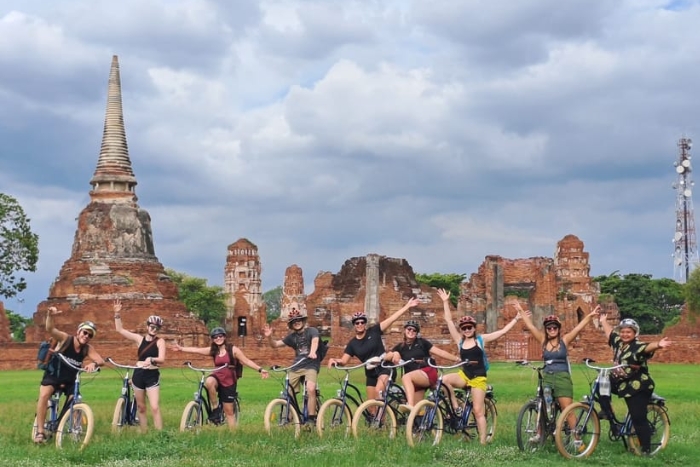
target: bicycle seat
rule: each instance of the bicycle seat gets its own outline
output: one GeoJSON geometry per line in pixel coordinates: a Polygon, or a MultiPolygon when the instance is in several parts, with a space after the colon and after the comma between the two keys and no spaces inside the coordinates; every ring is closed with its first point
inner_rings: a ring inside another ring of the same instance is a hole
{"type": "Polygon", "coordinates": [[[663,397],[655,393],[652,393],[651,397],[650,395],[650,401],[653,402],[665,402],[666,399],[663,397]]]}

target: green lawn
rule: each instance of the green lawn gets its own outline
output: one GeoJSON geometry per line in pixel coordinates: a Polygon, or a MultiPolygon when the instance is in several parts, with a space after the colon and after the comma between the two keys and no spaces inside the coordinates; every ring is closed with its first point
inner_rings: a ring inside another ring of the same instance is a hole
{"type": "MultiPolygon", "coordinates": [[[[483,467],[510,465],[539,467],[577,464],[601,466],[700,465],[700,450],[698,386],[700,366],[652,364],[651,373],[657,383],[657,392],[667,398],[671,422],[671,439],[668,447],[653,460],[636,457],[625,452],[621,442],[612,442],[605,435],[593,455],[585,460],[565,461],[552,445],[535,455],[518,451],[515,439],[515,421],[519,408],[533,394],[536,381],[531,370],[504,363],[492,363],[489,380],[495,389],[499,415],[495,441],[488,446],[462,442],[446,434],[438,447],[424,446],[408,449],[402,434],[394,440],[376,439],[320,439],[313,433],[304,433],[298,441],[286,436],[269,437],[263,430],[263,413],[267,402],[278,394],[281,387],[274,379],[262,381],[257,373],[247,369],[239,385],[242,410],[239,429],[234,434],[222,427],[207,428],[198,434],[180,433],[178,429],[182,410],[196,388],[197,376],[189,370],[167,369],[163,371],[161,396],[165,430],[141,435],[134,430],[116,436],[111,434],[109,426],[115,402],[120,392],[121,378],[115,371],[107,369],[95,377],[85,378],[82,394],[85,401],[94,409],[96,420],[95,434],[89,446],[81,452],[71,449],[57,450],[53,444],[36,446],[31,442],[30,435],[41,371],[1,372],[0,385],[0,466],[71,465],[138,466],[305,466],[440,466],[473,465],[483,467]]],[[[334,395],[339,384],[330,375],[338,373],[323,369],[319,378],[322,394],[328,398],[334,395]]],[[[574,366],[574,377],[577,399],[588,387],[581,366],[574,366]]],[[[615,406],[618,413],[624,413],[624,405],[618,401],[615,406]]],[[[361,372],[354,372],[354,381],[361,385],[361,372]]]]}

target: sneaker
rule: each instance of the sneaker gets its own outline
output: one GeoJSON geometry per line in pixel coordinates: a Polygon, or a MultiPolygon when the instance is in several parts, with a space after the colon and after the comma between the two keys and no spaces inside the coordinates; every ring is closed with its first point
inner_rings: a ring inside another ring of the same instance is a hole
{"type": "Polygon", "coordinates": [[[606,412],[602,410],[601,410],[597,412],[597,413],[599,420],[608,420],[608,418],[606,412]]]}
{"type": "Polygon", "coordinates": [[[586,446],[583,442],[582,440],[574,440],[574,446],[579,454],[585,451],[586,450],[586,446]]]}
{"type": "Polygon", "coordinates": [[[216,423],[216,422],[220,421],[221,415],[221,407],[216,407],[211,413],[209,417],[208,416],[209,421],[216,423]]]}
{"type": "Polygon", "coordinates": [[[455,414],[460,418],[463,412],[463,408],[464,407],[460,406],[454,409],[455,414]]]}
{"type": "Polygon", "coordinates": [[[411,412],[413,407],[407,404],[400,404],[398,407],[398,411],[401,413],[407,414],[411,412]]]}
{"type": "Polygon", "coordinates": [[[528,443],[531,444],[539,444],[540,440],[540,435],[538,434],[529,438],[528,443]]]}

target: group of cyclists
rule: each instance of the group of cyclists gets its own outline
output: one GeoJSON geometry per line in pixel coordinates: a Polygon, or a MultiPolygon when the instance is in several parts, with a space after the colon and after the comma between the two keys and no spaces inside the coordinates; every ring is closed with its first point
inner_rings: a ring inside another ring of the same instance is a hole
{"type": "MultiPolygon", "coordinates": [[[[406,311],[420,303],[415,297],[381,322],[370,325],[364,312],[353,313],[351,320],[355,335],[347,344],[340,358],[329,358],[328,367],[347,365],[353,357],[365,363],[365,385],[367,399],[378,399],[387,386],[390,371],[380,364],[384,361],[392,363],[407,362],[401,380],[407,401],[398,409],[408,413],[430,388],[434,388],[438,377],[437,370],[427,363],[435,357],[462,364],[457,372],[444,375],[442,382],[449,390],[455,412],[462,408],[454,395],[456,389],[471,388],[472,408],[482,445],[487,443],[484,404],[487,388],[487,361],[484,344],[496,340],[511,330],[520,319],[541,344],[544,364],[544,381],[563,410],[573,402],[573,386],[567,348],[576,337],[594,318],[598,318],[614,354],[614,362],[622,367],[623,372],[614,385],[614,392],[625,401],[643,453],[649,453],[651,435],[647,419],[647,405],[654,389],[654,382],[649,374],[647,362],[657,350],[666,348],[672,344],[668,337],[649,343],[638,341],[639,326],[633,319],[623,319],[615,328],[607,321],[605,312],[598,306],[566,334],[562,334],[562,325],[556,314],[543,318],[543,331],[533,323],[531,313],[523,309],[517,299],[507,300],[518,312],[502,329],[486,334],[478,334],[475,319],[465,315],[454,322],[450,308],[450,292],[438,288],[437,293],[443,303],[444,318],[455,346],[455,353],[446,352],[420,336],[420,323],[412,318],[404,322],[402,342],[386,352],[382,336],[406,311]]],[[[166,343],[157,335],[164,321],[156,315],[147,319],[147,334],[142,336],[124,329],[121,322],[122,303],[118,300],[113,303],[115,328],[122,336],[138,345],[136,369],[133,374],[132,382],[137,403],[141,430],[147,430],[147,398],[155,429],[162,429],[163,424],[159,406],[159,366],[165,362],[166,343]]],[[[210,333],[211,343],[210,347],[189,347],[173,344],[170,350],[211,356],[214,365],[220,368],[208,375],[205,385],[214,408],[219,399],[230,428],[235,428],[236,418],[233,413],[238,373],[235,368],[242,364],[260,373],[263,379],[268,378],[268,371],[245,355],[241,349],[229,343],[224,328],[216,327],[210,333]]],[[[283,339],[275,339],[271,326],[265,325],[263,333],[272,348],[288,346],[295,351],[294,369],[290,374],[290,383],[296,390],[303,378],[307,389],[309,419],[314,422],[317,414],[316,385],[321,362],[318,353],[320,338],[318,331],[306,325],[307,317],[294,307],[288,315],[287,325],[290,330],[283,339]]],[[[46,330],[57,341],[63,355],[79,366],[86,357],[92,362],[84,369],[94,371],[106,363],[90,343],[98,330],[92,321],[82,322],[73,336],[54,328],[52,316],[62,312],[50,306],[46,319],[46,330]]],[[[41,418],[48,400],[55,391],[72,383],[77,371],[59,363],[44,371],[37,404],[37,429],[34,443],[43,443],[46,439],[41,418]]],[[[601,404],[611,404],[609,398],[601,398],[601,404]]]]}

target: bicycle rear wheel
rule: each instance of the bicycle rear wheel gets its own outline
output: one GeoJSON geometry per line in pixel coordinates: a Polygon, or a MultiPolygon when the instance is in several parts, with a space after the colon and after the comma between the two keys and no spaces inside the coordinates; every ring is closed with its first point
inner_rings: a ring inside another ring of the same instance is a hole
{"type": "Polygon", "coordinates": [[[111,427],[113,433],[118,433],[128,424],[127,419],[127,412],[126,401],[125,397],[120,397],[117,401],[115,407],[112,420],[112,429],[111,427]]]}
{"type": "Polygon", "coordinates": [[[323,403],[318,411],[316,426],[319,437],[340,436],[346,437],[351,429],[352,417],[352,413],[348,405],[339,399],[330,399],[323,403]]]}
{"type": "Polygon", "coordinates": [[[589,405],[578,402],[570,405],[562,411],[557,421],[555,433],[555,440],[557,448],[561,455],[566,458],[584,458],[589,456],[594,452],[600,437],[600,423],[596,410],[590,410],[589,405]]]}
{"type": "Polygon", "coordinates": [[[89,443],[94,430],[94,416],[90,407],[82,402],[74,405],[72,409],[67,411],[61,420],[58,426],[56,436],[56,446],[60,448],[65,444],[71,444],[81,449],[89,443]]]}
{"type": "Polygon", "coordinates": [[[264,425],[267,432],[271,436],[277,433],[285,431],[294,433],[294,437],[298,438],[301,432],[299,415],[291,404],[287,400],[281,399],[275,399],[270,402],[266,408],[264,416],[264,425]]]}
{"type": "Polygon", "coordinates": [[[521,408],[517,419],[516,432],[517,441],[519,449],[523,451],[534,452],[541,448],[544,444],[548,434],[546,432],[544,416],[539,412],[539,401],[530,401],[521,408]]]}
{"type": "Polygon", "coordinates": [[[181,417],[180,430],[182,432],[193,430],[197,431],[202,428],[203,420],[202,405],[195,401],[190,401],[186,406],[181,417]]]}
{"type": "Polygon", "coordinates": [[[395,437],[397,429],[397,421],[392,409],[389,405],[380,400],[368,400],[359,406],[352,419],[352,431],[355,438],[377,436],[392,439],[395,437]]]}
{"type": "MultiPolygon", "coordinates": [[[[647,420],[649,424],[651,432],[650,447],[649,455],[654,455],[666,447],[670,436],[670,421],[667,412],[661,407],[655,404],[649,404],[647,408],[647,420]]],[[[638,455],[642,455],[641,447],[639,440],[632,428],[633,432],[628,438],[629,448],[638,455]]]]}
{"type": "Polygon", "coordinates": [[[430,442],[433,446],[439,444],[442,436],[444,427],[442,415],[440,410],[432,400],[420,400],[413,408],[407,420],[406,429],[406,437],[408,445],[412,447],[417,444],[430,442]]]}

